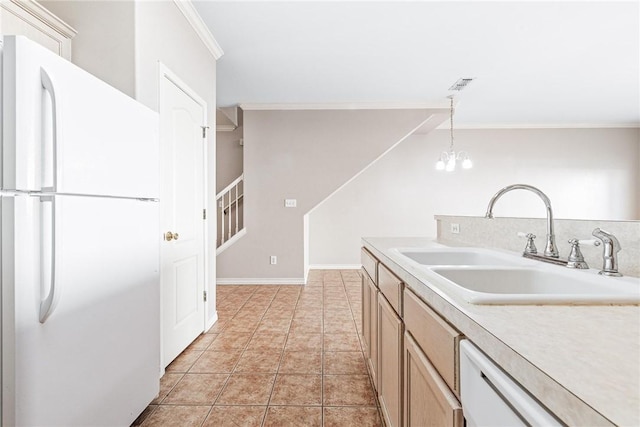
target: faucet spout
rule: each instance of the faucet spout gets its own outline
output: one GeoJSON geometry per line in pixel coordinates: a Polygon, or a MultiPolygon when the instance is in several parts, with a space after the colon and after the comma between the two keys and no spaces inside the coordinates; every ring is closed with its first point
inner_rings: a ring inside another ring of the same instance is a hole
{"type": "Polygon", "coordinates": [[[539,189],[530,185],[524,184],[514,184],[503,188],[496,193],[491,199],[488,205],[485,217],[490,219],[494,218],[493,211],[494,206],[498,199],[508,192],[519,189],[533,192],[541,198],[545,205],[547,216],[547,238],[544,255],[555,258],[559,257],[555,242],[553,218],[553,214],[549,198],[539,189]]]}

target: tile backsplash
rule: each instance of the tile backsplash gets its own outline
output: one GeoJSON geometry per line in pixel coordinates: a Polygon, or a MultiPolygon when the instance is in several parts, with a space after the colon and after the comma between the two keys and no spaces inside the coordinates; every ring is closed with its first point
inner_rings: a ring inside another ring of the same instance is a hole
{"type": "MultiPolygon", "coordinates": [[[[518,252],[522,252],[526,244],[526,240],[517,236],[518,232],[532,233],[537,236],[536,245],[540,253],[544,249],[546,236],[546,219],[540,218],[499,218],[489,219],[481,217],[436,215],[437,229],[437,240],[442,243],[457,245],[467,245],[476,247],[497,248],[518,252]],[[451,233],[451,224],[459,224],[459,233],[451,233]]],[[[597,226],[616,236],[622,248],[618,255],[619,271],[626,276],[640,277],[640,221],[581,220],[561,219],[554,219],[556,243],[561,258],[567,258],[570,248],[568,240],[573,238],[582,239],[593,239],[592,232],[597,226]]],[[[586,246],[580,246],[585,259],[591,268],[602,269],[602,247],[586,246]]]]}

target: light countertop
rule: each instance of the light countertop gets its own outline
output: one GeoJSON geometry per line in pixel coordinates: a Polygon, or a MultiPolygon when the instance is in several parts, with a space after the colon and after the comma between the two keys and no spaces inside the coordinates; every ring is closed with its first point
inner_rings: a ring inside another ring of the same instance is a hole
{"type": "Polygon", "coordinates": [[[443,247],[431,238],[363,238],[363,245],[384,264],[388,267],[416,294],[437,311],[565,423],[572,425],[640,425],[640,305],[471,305],[454,292],[450,292],[438,275],[416,265],[390,249],[394,248],[443,247]]]}

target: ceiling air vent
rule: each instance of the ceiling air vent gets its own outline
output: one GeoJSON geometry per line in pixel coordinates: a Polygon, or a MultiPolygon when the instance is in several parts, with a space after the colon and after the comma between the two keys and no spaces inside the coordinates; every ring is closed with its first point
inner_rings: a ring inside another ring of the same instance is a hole
{"type": "Polygon", "coordinates": [[[463,90],[466,86],[474,80],[473,78],[461,78],[453,84],[448,90],[451,91],[459,91],[463,90]]]}

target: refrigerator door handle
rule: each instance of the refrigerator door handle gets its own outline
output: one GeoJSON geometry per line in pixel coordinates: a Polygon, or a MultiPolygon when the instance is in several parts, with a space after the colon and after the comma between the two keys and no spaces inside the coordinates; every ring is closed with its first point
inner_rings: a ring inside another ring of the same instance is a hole
{"type": "Polygon", "coordinates": [[[53,311],[56,294],[56,217],[55,213],[56,209],[54,196],[40,196],[40,201],[42,204],[47,203],[51,204],[50,211],[50,215],[41,214],[41,255],[40,259],[41,267],[41,291],[44,295],[48,288],[48,294],[41,300],[39,312],[39,322],[44,324],[53,311]]]}
{"type": "Polygon", "coordinates": [[[42,161],[42,191],[49,192],[53,192],[57,191],[57,163],[58,115],[55,89],[51,78],[45,69],[41,67],[40,69],[41,81],[43,88],[49,93],[51,101],[51,123],[52,131],[51,144],[44,144],[47,140],[43,134],[42,161]]]}

